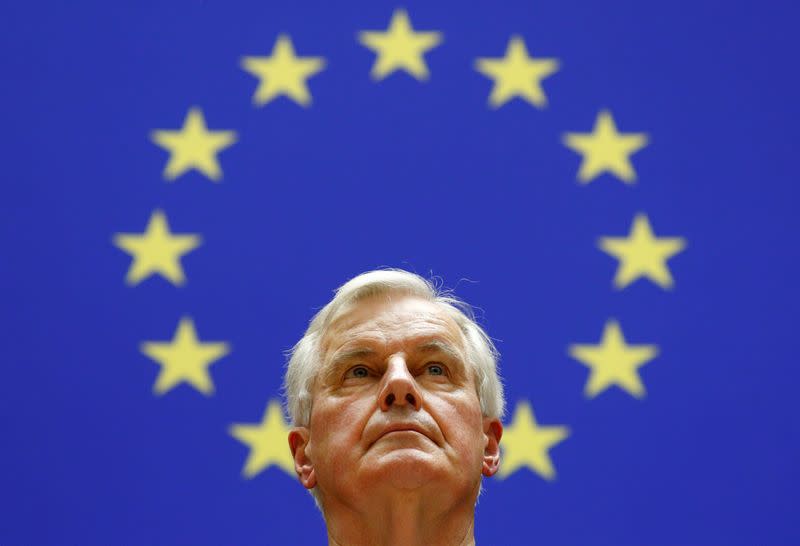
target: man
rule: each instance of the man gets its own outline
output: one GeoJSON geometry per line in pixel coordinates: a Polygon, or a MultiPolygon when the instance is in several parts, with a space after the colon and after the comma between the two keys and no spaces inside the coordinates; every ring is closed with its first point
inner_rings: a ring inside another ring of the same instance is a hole
{"type": "Polygon", "coordinates": [[[474,511],[483,476],[492,476],[498,469],[504,398],[496,365],[497,353],[488,335],[473,321],[469,307],[417,275],[401,270],[380,270],[361,274],[339,288],[332,301],[316,314],[304,336],[293,349],[286,371],[285,391],[293,426],[288,437],[300,482],[312,492],[325,518],[330,545],[473,545],[474,511]]]}

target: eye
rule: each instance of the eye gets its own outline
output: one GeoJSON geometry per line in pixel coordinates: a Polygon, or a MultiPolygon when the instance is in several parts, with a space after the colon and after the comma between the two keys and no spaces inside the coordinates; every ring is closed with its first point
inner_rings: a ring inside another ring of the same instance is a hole
{"type": "Polygon", "coordinates": [[[427,366],[427,370],[429,374],[438,376],[445,375],[444,367],[440,364],[436,363],[431,363],[427,366]]]}
{"type": "Polygon", "coordinates": [[[359,366],[355,366],[349,369],[345,374],[345,378],[365,378],[369,376],[369,370],[366,366],[360,365],[359,366]]]}

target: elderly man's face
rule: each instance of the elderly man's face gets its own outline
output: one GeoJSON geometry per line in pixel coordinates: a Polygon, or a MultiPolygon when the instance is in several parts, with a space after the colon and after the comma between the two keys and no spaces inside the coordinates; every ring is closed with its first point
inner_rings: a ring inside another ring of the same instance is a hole
{"type": "Polygon", "coordinates": [[[478,491],[481,473],[491,476],[497,469],[499,454],[497,446],[502,430],[499,420],[482,417],[472,369],[465,362],[464,340],[458,325],[436,305],[420,298],[396,295],[389,302],[384,295],[363,300],[335,321],[323,339],[324,364],[315,384],[309,430],[292,433],[290,443],[295,454],[299,445],[305,453],[296,458],[303,483],[309,488],[318,483],[324,495],[342,499],[357,498],[363,492],[383,488],[412,490],[424,485],[446,486],[441,491],[462,497],[478,491]]]}

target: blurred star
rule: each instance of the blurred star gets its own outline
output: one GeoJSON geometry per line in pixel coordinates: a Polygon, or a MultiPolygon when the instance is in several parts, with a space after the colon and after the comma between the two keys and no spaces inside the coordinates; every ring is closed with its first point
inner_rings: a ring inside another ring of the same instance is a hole
{"type": "Polygon", "coordinates": [[[659,353],[656,345],[627,345],[618,322],[612,319],[606,323],[600,344],[596,345],[582,344],[574,344],[569,347],[569,355],[590,368],[590,376],[585,386],[584,393],[588,398],[593,398],[611,386],[616,385],[637,398],[643,398],[645,394],[645,389],[638,374],[638,368],[654,358],[659,353]]]}
{"type": "Polygon", "coordinates": [[[303,106],[310,106],[312,98],[307,86],[306,80],[324,69],[326,64],[325,58],[319,57],[296,57],[291,38],[287,35],[281,34],[276,41],[270,56],[244,56],[241,61],[241,68],[260,79],[259,84],[252,98],[253,103],[258,106],[264,105],[283,94],[303,106]]]}
{"type": "Polygon", "coordinates": [[[537,424],[532,410],[528,402],[518,402],[511,424],[507,425],[502,435],[501,447],[502,453],[500,468],[497,474],[501,477],[506,477],[522,467],[527,467],[547,480],[553,480],[556,474],[549,455],[549,450],[569,436],[569,428],[562,426],[541,426],[537,424]]]}
{"type": "Polygon", "coordinates": [[[515,97],[519,97],[540,108],[544,108],[547,104],[547,99],[541,86],[542,80],[559,70],[559,61],[554,58],[530,58],[523,39],[518,36],[512,36],[507,46],[505,57],[501,58],[477,58],[475,65],[476,70],[482,74],[494,80],[494,85],[489,98],[490,107],[497,108],[515,97]]]}
{"type": "Polygon", "coordinates": [[[208,131],[203,114],[200,108],[194,107],[189,110],[181,130],[170,130],[158,129],[151,132],[151,141],[170,152],[170,158],[163,173],[164,178],[171,181],[192,169],[196,169],[213,181],[218,182],[222,177],[222,171],[215,155],[237,141],[236,132],[228,130],[222,131],[208,131]]]}
{"type": "Polygon", "coordinates": [[[179,260],[182,256],[196,248],[202,243],[199,235],[176,235],[171,233],[166,216],[161,210],[157,210],[152,213],[144,234],[119,233],[115,234],[113,240],[115,245],[133,256],[133,261],[126,274],[126,284],[135,285],[151,275],[160,274],[175,285],[183,285],[186,279],[179,260]]]}
{"type": "Polygon", "coordinates": [[[640,277],[646,277],[656,284],[665,289],[671,289],[674,283],[670,271],[667,266],[667,260],[684,249],[686,245],[685,239],[677,237],[667,237],[655,238],[646,214],[639,213],[634,218],[628,238],[610,237],[600,237],[599,247],[605,252],[615,257],[620,261],[614,280],[614,286],[619,289],[624,288],[640,277]]]}
{"type": "Polygon", "coordinates": [[[626,183],[631,184],[636,181],[636,174],[630,162],[630,156],[647,145],[648,137],[646,133],[619,133],[610,111],[604,110],[597,115],[594,127],[591,133],[566,133],[563,138],[564,145],[584,156],[578,174],[578,180],[584,184],[588,183],[604,172],[612,173],[626,183]]]}
{"type": "Polygon", "coordinates": [[[359,40],[361,44],[376,52],[378,56],[371,70],[371,77],[376,80],[380,80],[397,70],[402,69],[419,80],[426,80],[430,76],[423,55],[429,50],[439,45],[442,41],[442,33],[434,31],[420,32],[414,32],[406,10],[396,9],[393,14],[389,27],[386,32],[370,31],[363,31],[359,33],[359,40]]]}
{"type": "Polygon", "coordinates": [[[272,400],[268,405],[261,422],[257,424],[234,424],[229,429],[230,434],[235,438],[248,446],[250,451],[242,472],[245,477],[252,478],[271,465],[276,465],[292,476],[295,476],[294,462],[288,443],[289,426],[285,422],[279,401],[272,400]]]}
{"type": "Polygon", "coordinates": [[[230,351],[229,344],[222,342],[200,342],[197,337],[193,321],[188,317],[184,317],[180,321],[174,336],[171,342],[143,342],[140,347],[141,352],[163,366],[154,386],[155,393],[161,395],[183,382],[188,383],[196,389],[206,395],[214,394],[214,386],[207,369],[217,360],[227,355],[230,351]]]}

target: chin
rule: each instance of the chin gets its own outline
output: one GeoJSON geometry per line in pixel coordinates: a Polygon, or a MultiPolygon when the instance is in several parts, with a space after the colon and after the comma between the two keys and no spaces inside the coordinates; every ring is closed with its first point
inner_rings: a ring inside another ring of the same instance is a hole
{"type": "Polygon", "coordinates": [[[370,462],[369,481],[374,484],[388,484],[395,488],[411,490],[435,483],[448,476],[447,468],[442,460],[434,454],[415,448],[403,448],[374,454],[374,459],[370,462]]]}

